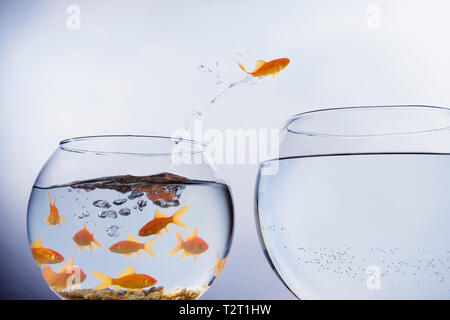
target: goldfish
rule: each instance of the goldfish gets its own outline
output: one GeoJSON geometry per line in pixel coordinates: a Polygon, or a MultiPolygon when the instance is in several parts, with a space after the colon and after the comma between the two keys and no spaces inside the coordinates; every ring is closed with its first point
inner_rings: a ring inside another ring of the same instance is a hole
{"type": "Polygon", "coordinates": [[[63,216],[59,216],[58,210],[56,206],[55,205],[55,196],[52,204],[51,201],[50,194],[48,193],[49,210],[49,214],[45,219],[44,221],[47,222],[47,226],[54,225],[60,225],[60,223],[66,220],[67,220],[67,218],[63,216]]]}
{"type": "Polygon", "coordinates": [[[181,218],[186,212],[189,208],[189,206],[184,206],[178,210],[170,217],[159,210],[156,210],[153,220],[150,221],[141,228],[138,233],[140,237],[148,236],[154,234],[160,235],[162,234],[161,230],[164,229],[168,232],[168,225],[171,223],[175,224],[183,228],[188,228],[181,220],[181,218]]]}
{"type": "Polygon", "coordinates": [[[44,267],[41,272],[43,277],[49,286],[56,291],[60,291],[69,287],[70,288],[73,284],[78,285],[86,279],[87,275],[77,266],[73,266],[73,257],[71,257],[66,265],[60,268],[59,272],[55,272],[51,267],[47,266],[44,267]]]}
{"type": "Polygon", "coordinates": [[[64,261],[64,257],[60,254],[57,252],[53,250],[48,248],[44,248],[40,239],[36,238],[32,243],[30,246],[30,249],[33,257],[38,267],[39,267],[44,264],[56,264],[61,262],[64,261]]]}
{"type": "Polygon", "coordinates": [[[126,256],[131,256],[133,252],[139,255],[139,250],[143,250],[153,257],[155,257],[155,253],[151,248],[151,244],[157,239],[155,238],[145,243],[140,243],[139,240],[135,239],[131,233],[130,233],[124,241],[120,241],[112,245],[109,250],[115,253],[123,254],[126,256]]]}
{"type": "Polygon", "coordinates": [[[98,247],[102,248],[102,246],[95,240],[94,235],[94,230],[91,234],[87,229],[84,221],[83,224],[83,229],[79,230],[73,237],[73,240],[76,244],[78,249],[82,249],[84,247],[89,247],[90,251],[94,250],[94,247],[92,243],[96,244],[98,247]]]}
{"type": "Polygon", "coordinates": [[[152,277],[145,274],[137,274],[132,266],[130,265],[120,274],[116,278],[112,278],[104,274],[94,271],[90,272],[102,282],[92,289],[99,290],[114,286],[116,290],[120,288],[131,289],[135,289],[139,290],[147,287],[152,286],[157,283],[157,280],[152,277]]]}
{"type": "Polygon", "coordinates": [[[253,71],[249,73],[239,61],[238,63],[239,67],[245,72],[255,77],[269,76],[270,74],[273,79],[277,79],[280,71],[287,67],[291,59],[285,58],[278,58],[280,59],[275,59],[268,62],[262,60],[258,60],[253,71]]]}
{"type": "Polygon", "coordinates": [[[212,271],[216,269],[215,277],[218,277],[220,273],[221,273],[224,266],[226,262],[226,258],[225,258],[222,260],[220,259],[220,255],[218,251],[217,253],[217,261],[216,265],[210,270],[212,271]]]}
{"type": "Polygon", "coordinates": [[[202,239],[197,236],[197,228],[194,228],[191,234],[188,235],[184,241],[183,240],[181,235],[176,231],[174,231],[176,236],[177,241],[177,245],[172,251],[167,254],[170,256],[176,254],[178,251],[183,250],[181,254],[182,258],[190,256],[194,256],[194,260],[199,255],[204,252],[209,248],[208,244],[202,239]]]}

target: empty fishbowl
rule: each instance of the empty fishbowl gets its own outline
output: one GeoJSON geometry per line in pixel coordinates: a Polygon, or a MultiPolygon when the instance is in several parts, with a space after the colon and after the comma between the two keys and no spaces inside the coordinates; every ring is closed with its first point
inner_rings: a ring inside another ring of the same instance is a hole
{"type": "Polygon", "coordinates": [[[264,251],[274,270],[291,292],[301,299],[450,299],[450,220],[450,109],[424,106],[386,106],[382,107],[361,107],[320,110],[295,115],[287,121],[282,133],[279,158],[266,161],[261,164],[257,185],[257,220],[264,251]]]}
{"type": "Polygon", "coordinates": [[[206,156],[202,145],[190,140],[156,136],[97,136],[69,139],[62,142],[40,172],[35,183],[29,200],[27,222],[30,251],[45,280],[53,291],[63,299],[163,300],[174,299],[189,300],[199,298],[219,275],[223,268],[230,248],[233,230],[233,206],[230,190],[206,156]]]}

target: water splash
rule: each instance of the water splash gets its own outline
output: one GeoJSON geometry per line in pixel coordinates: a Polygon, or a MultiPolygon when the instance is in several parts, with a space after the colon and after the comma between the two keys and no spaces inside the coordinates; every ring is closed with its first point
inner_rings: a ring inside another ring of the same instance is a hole
{"type": "MultiPolygon", "coordinates": [[[[190,130],[194,120],[199,120],[207,114],[217,102],[227,94],[230,89],[238,87],[245,84],[255,85],[266,81],[266,77],[255,77],[248,75],[243,78],[237,80],[231,81],[227,81],[223,79],[220,69],[220,65],[219,62],[215,62],[215,64],[211,66],[201,64],[197,66],[197,69],[203,72],[210,74],[214,77],[215,83],[218,89],[218,93],[217,93],[211,98],[207,104],[199,107],[194,107],[190,109],[185,122],[185,129],[190,130]]],[[[244,55],[238,52],[235,54],[241,59],[244,55]]]]}

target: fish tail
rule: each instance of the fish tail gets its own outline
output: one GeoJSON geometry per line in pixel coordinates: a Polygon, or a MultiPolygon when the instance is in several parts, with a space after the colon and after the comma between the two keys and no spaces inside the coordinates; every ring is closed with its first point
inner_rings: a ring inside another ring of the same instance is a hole
{"type": "Polygon", "coordinates": [[[250,74],[239,61],[237,63],[240,68],[245,72],[249,74],[250,74]]]}
{"type": "Polygon", "coordinates": [[[98,246],[100,248],[102,248],[101,244],[93,237],[92,238],[92,242],[98,246]]]}
{"type": "Polygon", "coordinates": [[[101,281],[101,283],[92,289],[97,290],[101,290],[110,287],[112,284],[112,278],[107,276],[107,275],[94,271],[91,271],[92,274],[101,281]]]}
{"type": "Polygon", "coordinates": [[[221,263],[219,252],[217,255],[217,261],[216,265],[210,270],[213,271],[214,269],[218,269],[220,265],[220,261],[221,263]]]}
{"type": "Polygon", "coordinates": [[[183,228],[187,228],[187,227],[183,222],[181,219],[181,218],[186,212],[189,208],[189,205],[186,205],[175,212],[172,216],[172,223],[173,223],[183,228]]]}
{"type": "Polygon", "coordinates": [[[175,232],[176,237],[177,241],[177,245],[176,246],[173,250],[168,253],[168,256],[171,256],[175,254],[182,249],[182,243],[183,243],[181,235],[175,230],[174,232],[175,232]]]}
{"type": "Polygon", "coordinates": [[[157,239],[155,238],[154,238],[149,241],[145,243],[144,244],[144,251],[146,251],[150,256],[154,257],[156,256],[154,251],[152,250],[151,246],[154,242],[157,239]]]}

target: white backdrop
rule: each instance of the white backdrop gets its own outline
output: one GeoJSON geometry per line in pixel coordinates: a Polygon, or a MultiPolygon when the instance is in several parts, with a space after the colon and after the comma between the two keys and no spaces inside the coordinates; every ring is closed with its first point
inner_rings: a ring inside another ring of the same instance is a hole
{"type": "MultiPolygon", "coordinates": [[[[274,82],[239,86],[227,92],[204,119],[204,128],[278,128],[289,115],[312,109],[336,106],[402,104],[450,105],[449,81],[450,73],[449,19],[450,1],[391,0],[303,1],[173,1],[102,0],[0,1],[0,200],[2,220],[0,227],[2,298],[55,298],[43,281],[28,252],[25,221],[28,196],[37,173],[61,139],[77,136],[101,134],[170,134],[173,129],[182,127],[189,108],[206,105],[218,92],[214,77],[197,69],[198,64],[214,65],[217,61],[223,78],[230,82],[242,78],[243,74],[236,64],[238,56],[251,69],[256,59],[291,58],[291,63],[274,82]],[[66,26],[68,5],[78,5],[81,13],[81,29],[71,30],[66,26]]],[[[204,299],[284,299],[293,297],[276,277],[262,254],[254,223],[254,186],[257,167],[253,165],[222,165],[222,169],[233,191],[236,214],[236,223],[234,243],[226,268],[204,299]]]]}

